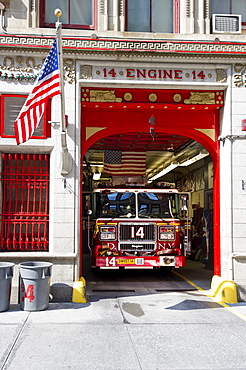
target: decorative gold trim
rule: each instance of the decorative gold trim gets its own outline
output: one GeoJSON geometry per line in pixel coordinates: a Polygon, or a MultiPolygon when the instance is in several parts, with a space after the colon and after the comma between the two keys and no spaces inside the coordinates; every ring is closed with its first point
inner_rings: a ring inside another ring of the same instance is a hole
{"type": "Polygon", "coordinates": [[[200,129],[196,128],[195,130],[202,132],[204,134],[209,137],[209,138],[215,142],[215,129],[200,129]]]}
{"type": "Polygon", "coordinates": [[[157,100],[157,95],[155,93],[151,93],[149,96],[149,101],[154,102],[157,100]]]}
{"type": "Polygon", "coordinates": [[[187,104],[215,104],[215,93],[211,92],[190,92],[190,96],[189,98],[184,100],[184,103],[187,104]]]}
{"type": "Polygon", "coordinates": [[[173,96],[173,100],[176,102],[180,102],[182,98],[180,94],[176,94],[174,95],[173,96]]]}
{"type": "Polygon", "coordinates": [[[86,127],[86,140],[88,140],[91,136],[100,131],[104,129],[106,129],[106,127],[86,127]]]}
{"type": "Polygon", "coordinates": [[[90,102],[122,102],[122,98],[120,98],[116,97],[115,92],[114,90],[90,90],[90,102]]]}
{"type": "MultiPolygon", "coordinates": [[[[9,71],[13,72],[13,80],[18,80],[19,82],[23,81],[30,80],[30,79],[26,73],[31,74],[37,75],[42,67],[43,62],[42,60],[42,64],[38,64],[35,59],[36,58],[30,57],[24,58],[23,56],[19,56],[13,57],[8,56],[4,57],[2,65],[0,65],[0,71],[8,72],[9,71]],[[25,78],[18,78],[18,73],[24,75],[25,78]]],[[[68,58],[63,60],[65,74],[64,79],[69,83],[73,83],[75,80],[75,60],[68,58]]]]}
{"type": "Polygon", "coordinates": [[[217,82],[221,83],[226,82],[227,78],[227,75],[226,70],[222,69],[218,69],[214,70],[216,71],[216,82],[217,82]]]}
{"type": "Polygon", "coordinates": [[[90,65],[82,65],[80,69],[80,77],[83,79],[92,79],[92,66],[90,65]]]}
{"type": "Polygon", "coordinates": [[[65,73],[65,77],[64,77],[67,82],[71,84],[71,83],[75,82],[75,61],[72,59],[64,59],[63,64],[64,69],[65,73]]]}
{"type": "Polygon", "coordinates": [[[124,95],[124,99],[127,101],[131,101],[132,99],[132,94],[128,92],[129,93],[125,93],[124,95]]]}
{"type": "Polygon", "coordinates": [[[235,86],[239,87],[243,85],[244,85],[244,77],[246,69],[246,65],[244,64],[235,64],[234,68],[235,72],[237,72],[238,73],[234,74],[234,82],[235,86]]]}

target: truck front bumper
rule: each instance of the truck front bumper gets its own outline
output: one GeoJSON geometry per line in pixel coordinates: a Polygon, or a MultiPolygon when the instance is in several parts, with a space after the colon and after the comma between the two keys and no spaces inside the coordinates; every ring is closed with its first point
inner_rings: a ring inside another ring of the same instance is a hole
{"type": "Polygon", "coordinates": [[[184,267],[186,264],[186,257],[182,256],[149,256],[151,257],[145,256],[141,257],[137,256],[132,257],[128,256],[112,256],[100,257],[102,256],[93,258],[92,267],[109,268],[118,268],[122,267],[135,268],[143,268],[166,267],[176,267],[174,268],[184,267]]]}

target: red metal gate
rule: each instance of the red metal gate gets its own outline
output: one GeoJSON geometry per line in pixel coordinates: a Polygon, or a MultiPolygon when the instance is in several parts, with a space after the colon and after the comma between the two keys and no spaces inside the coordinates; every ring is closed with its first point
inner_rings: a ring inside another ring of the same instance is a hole
{"type": "Polygon", "coordinates": [[[2,171],[1,178],[2,182],[0,198],[2,203],[0,246],[0,251],[47,251],[49,243],[49,155],[33,154],[2,154],[2,171]]]}

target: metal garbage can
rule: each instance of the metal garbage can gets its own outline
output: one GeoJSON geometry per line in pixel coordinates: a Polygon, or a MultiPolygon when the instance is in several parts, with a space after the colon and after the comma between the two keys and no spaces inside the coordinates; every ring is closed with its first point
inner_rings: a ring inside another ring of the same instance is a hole
{"type": "Polygon", "coordinates": [[[13,274],[14,263],[6,262],[0,262],[0,312],[8,310],[10,305],[11,285],[13,274]]]}
{"type": "Polygon", "coordinates": [[[44,310],[48,307],[49,303],[50,280],[53,263],[43,262],[26,262],[24,263],[20,263],[20,309],[27,311],[37,311],[44,310]]]}

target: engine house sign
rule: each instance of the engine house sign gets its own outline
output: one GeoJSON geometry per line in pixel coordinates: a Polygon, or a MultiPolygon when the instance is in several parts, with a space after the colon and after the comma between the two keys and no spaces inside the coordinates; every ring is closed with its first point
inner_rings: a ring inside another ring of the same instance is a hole
{"type": "Polygon", "coordinates": [[[206,82],[226,82],[227,76],[225,69],[203,69],[193,68],[189,69],[175,68],[156,68],[114,67],[83,65],[81,68],[81,78],[84,79],[107,80],[148,81],[171,82],[199,82],[197,83],[206,82]]]}

